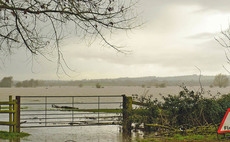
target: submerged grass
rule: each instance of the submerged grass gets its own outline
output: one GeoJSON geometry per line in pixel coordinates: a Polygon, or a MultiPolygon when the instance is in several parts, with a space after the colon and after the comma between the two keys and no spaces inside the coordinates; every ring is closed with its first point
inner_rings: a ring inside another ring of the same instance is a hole
{"type": "Polygon", "coordinates": [[[0,139],[12,139],[23,138],[29,136],[30,134],[24,132],[18,133],[12,133],[5,131],[0,131],[0,139]]]}
{"type": "Polygon", "coordinates": [[[97,113],[97,112],[112,113],[120,113],[123,111],[120,109],[61,109],[61,111],[72,111],[87,112],[93,112],[97,113]]]}

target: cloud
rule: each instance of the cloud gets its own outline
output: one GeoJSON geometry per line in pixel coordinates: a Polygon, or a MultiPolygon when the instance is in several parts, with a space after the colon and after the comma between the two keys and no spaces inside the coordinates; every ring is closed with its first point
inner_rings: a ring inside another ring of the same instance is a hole
{"type": "Polygon", "coordinates": [[[195,39],[214,39],[215,34],[211,33],[203,32],[204,33],[193,34],[195,35],[188,36],[188,38],[195,39]]]}
{"type": "Polygon", "coordinates": [[[229,6],[228,6],[230,3],[228,0],[220,0],[216,1],[204,0],[189,0],[193,3],[199,5],[205,10],[217,10],[223,12],[230,12],[229,6]]]}
{"type": "MultiPolygon", "coordinates": [[[[132,52],[125,54],[118,53],[111,48],[104,47],[102,40],[97,40],[88,47],[88,38],[82,41],[74,36],[62,42],[61,48],[67,64],[77,72],[68,71],[73,79],[96,78],[106,78],[132,76],[148,76],[152,75],[157,76],[178,75],[193,74],[198,72],[195,66],[199,67],[203,73],[215,74],[224,70],[221,66],[225,63],[224,52],[214,39],[215,34],[223,20],[230,12],[228,7],[230,3],[226,0],[213,1],[201,0],[147,0],[141,0],[139,8],[143,12],[143,16],[147,22],[141,27],[130,32],[117,32],[111,36],[107,36],[108,40],[114,44],[123,46],[125,50],[131,50],[132,52]]],[[[41,57],[37,58],[36,62],[31,62],[31,56],[23,51],[19,51],[8,60],[5,61],[5,68],[0,71],[0,77],[12,75],[17,79],[41,78],[42,79],[58,79],[56,73],[57,65],[55,57],[52,63],[41,57]]],[[[60,79],[71,79],[65,76],[60,79]]]]}
{"type": "Polygon", "coordinates": [[[151,8],[159,7],[155,9],[167,9],[167,8],[172,6],[173,5],[193,6],[199,6],[203,11],[214,10],[215,10],[223,12],[230,12],[229,5],[230,4],[229,0],[211,0],[213,1],[207,0],[172,0],[167,0],[161,1],[157,0],[154,0],[150,1],[145,1],[143,5],[144,6],[148,8],[153,7],[151,8]]]}

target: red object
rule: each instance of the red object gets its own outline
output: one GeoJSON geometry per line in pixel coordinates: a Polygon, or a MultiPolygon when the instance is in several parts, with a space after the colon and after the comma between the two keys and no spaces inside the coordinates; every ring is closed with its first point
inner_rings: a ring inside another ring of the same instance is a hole
{"type": "Polygon", "coordinates": [[[219,127],[217,132],[219,133],[223,133],[230,132],[230,116],[229,111],[230,113],[230,108],[228,108],[226,113],[225,114],[225,115],[222,121],[220,126],[219,127]]]}

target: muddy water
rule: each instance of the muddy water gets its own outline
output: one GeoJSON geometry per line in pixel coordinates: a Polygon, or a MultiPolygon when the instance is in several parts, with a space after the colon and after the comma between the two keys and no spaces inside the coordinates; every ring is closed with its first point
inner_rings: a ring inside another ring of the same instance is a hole
{"type": "MultiPolygon", "coordinates": [[[[120,86],[116,87],[110,86],[112,87],[107,87],[99,89],[92,87],[81,87],[83,88],[75,87],[53,87],[23,88],[0,88],[0,101],[7,101],[9,96],[9,95],[16,96],[79,96],[96,95],[94,96],[101,95],[120,95],[125,94],[129,96],[133,94],[143,95],[147,92],[148,95],[153,95],[154,98],[160,98],[160,93],[164,95],[171,94],[177,94],[182,89],[179,87],[172,86],[164,88],[159,88],[151,87],[153,88],[130,87],[124,87],[120,86]]],[[[122,142],[121,126],[115,125],[110,126],[88,126],[66,127],[39,128],[24,128],[20,131],[26,132],[32,134],[25,139],[21,139],[21,142],[31,141],[34,142],[75,142],[73,141],[80,142],[122,142]]],[[[222,89],[218,88],[213,88],[205,87],[205,90],[210,90],[211,93],[215,95],[217,92],[224,93],[230,93],[230,87],[222,89]]],[[[7,121],[8,116],[0,113],[0,121],[7,121]]],[[[0,126],[0,130],[8,130],[8,127],[4,126],[0,126]]],[[[189,87],[194,90],[198,91],[200,87],[189,87]]],[[[0,140],[0,142],[9,142],[6,140],[0,140]]]]}
{"type": "MultiPolygon", "coordinates": [[[[30,141],[35,142],[122,142],[122,134],[118,131],[120,131],[120,126],[79,126],[75,127],[62,127],[42,128],[23,128],[22,131],[25,132],[32,134],[29,137],[21,139],[20,142],[26,142],[30,141]]],[[[0,142],[9,142],[9,140],[0,140],[0,142]]]]}
{"type": "MultiPolygon", "coordinates": [[[[143,95],[147,92],[148,95],[153,95],[153,97],[160,98],[159,94],[167,95],[168,94],[173,94],[171,95],[178,94],[178,92],[183,89],[182,88],[178,86],[169,86],[165,88],[157,88],[153,87],[149,88],[145,88],[133,86],[128,87],[126,86],[110,86],[103,88],[98,89],[94,87],[90,86],[85,86],[81,88],[77,87],[47,87],[27,88],[0,88],[0,101],[3,100],[7,100],[9,95],[16,96],[22,96],[20,95],[27,96],[44,96],[48,95],[55,96],[79,96],[96,95],[94,96],[101,95],[120,95],[125,94],[129,96],[133,94],[143,95]]],[[[223,93],[229,93],[230,91],[230,87],[222,88],[216,88],[218,87],[211,88],[207,86],[203,87],[206,91],[210,90],[210,91],[214,96],[218,92],[225,94],[223,93]]],[[[194,87],[187,87],[195,91],[199,91],[200,86],[196,86],[194,87]]]]}

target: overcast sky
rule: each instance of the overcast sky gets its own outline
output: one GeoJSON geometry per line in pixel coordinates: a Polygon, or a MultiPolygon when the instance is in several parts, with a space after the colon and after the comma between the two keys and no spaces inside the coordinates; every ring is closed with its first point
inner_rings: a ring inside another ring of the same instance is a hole
{"type": "Polygon", "coordinates": [[[75,71],[66,70],[70,76],[63,75],[57,76],[56,71],[57,65],[55,61],[51,62],[43,58],[38,58],[32,62],[30,53],[23,50],[18,51],[5,59],[4,64],[0,66],[0,77],[9,76],[13,76],[15,80],[24,80],[32,78],[37,79],[71,80],[86,79],[111,78],[126,77],[157,76],[174,76],[195,74],[199,74],[197,67],[201,70],[203,75],[214,75],[219,73],[228,74],[222,66],[224,65],[230,69],[226,62],[224,49],[215,41],[214,37],[218,37],[220,31],[227,28],[230,21],[230,17],[229,0],[152,0],[140,0],[137,11],[141,11],[141,17],[146,23],[142,26],[130,32],[115,32],[110,41],[116,44],[122,45],[127,50],[132,51],[127,54],[118,53],[113,49],[102,46],[100,40],[95,42],[89,47],[87,41],[82,41],[75,36],[62,42],[62,50],[69,67],[75,71]]]}

